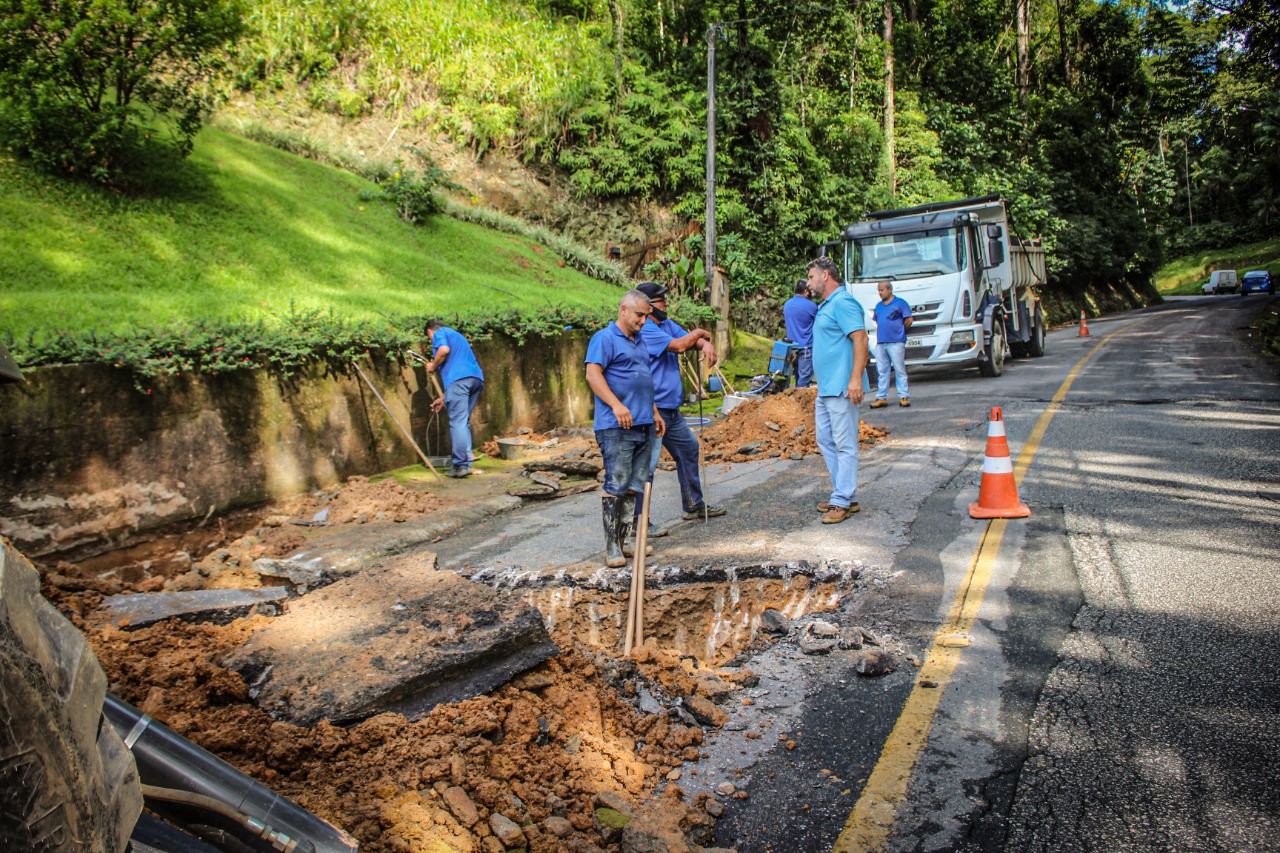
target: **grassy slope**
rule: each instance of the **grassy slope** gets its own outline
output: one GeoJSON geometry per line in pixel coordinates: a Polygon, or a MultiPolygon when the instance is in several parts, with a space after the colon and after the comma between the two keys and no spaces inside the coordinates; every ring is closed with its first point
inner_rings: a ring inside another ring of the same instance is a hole
{"type": "Polygon", "coordinates": [[[1156,271],[1156,287],[1162,295],[1176,295],[1199,294],[1201,285],[1208,280],[1210,272],[1219,269],[1236,269],[1242,276],[1245,271],[1265,268],[1275,277],[1280,276],[1280,239],[1238,246],[1220,251],[1207,251],[1174,259],[1156,271]]]}
{"type": "Polygon", "coordinates": [[[382,202],[360,200],[359,193],[374,187],[359,177],[208,127],[199,137],[194,152],[161,191],[144,198],[125,198],[37,175],[12,160],[0,160],[0,336],[15,339],[44,330],[153,326],[184,317],[272,318],[290,310],[328,310],[353,319],[392,314],[444,314],[557,304],[605,307],[616,305],[619,289],[566,267],[554,254],[528,240],[439,216],[423,227],[410,228],[382,202]]]}

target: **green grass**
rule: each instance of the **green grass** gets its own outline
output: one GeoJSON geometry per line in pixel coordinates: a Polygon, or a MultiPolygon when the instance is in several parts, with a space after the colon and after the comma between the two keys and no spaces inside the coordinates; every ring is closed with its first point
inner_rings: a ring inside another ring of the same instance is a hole
{"type": "Polygon", "coordinates": [[[1237,246],[1219,251],[1206,251],[1177,258],[1165,264],[1156,272],[1156,286],[1161,295],[1178,295],[1199,294],[1201,286],[1207,281],[1211,272],[1220,269],[1236,269],[1241,276],[1249,270],[1266,269],[1276,278],[1280,273],[1280,239],[1237,246]]]}
{"type": "Polygon", "coordinates": [[[208,127],[197,138],[194,153],[144,197],[123,197],[77,183],[48,178],[11,159],[0,159],[0,336],[16,340],[55,329],[121,331],[201,318],[274,321],[290,313],[331,310],[344,320],[372,320],[391,315],[442,315],[562,304],[595,308],[616,306],[619,289],[569,268],[554,252],[529,240],[444,216],[434,217],[424,228],[405,225],[383,202],[362,200],[360,194],[375,187],[360,177],[208,127]]]}

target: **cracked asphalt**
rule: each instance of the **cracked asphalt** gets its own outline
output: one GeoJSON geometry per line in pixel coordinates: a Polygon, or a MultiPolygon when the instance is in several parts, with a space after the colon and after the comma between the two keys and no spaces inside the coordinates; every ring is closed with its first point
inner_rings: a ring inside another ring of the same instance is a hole
{"type": "MultiPolygon", "coordinates": [[[[882,850],[977,851],[1280,850],[1280,695],[1273,664],[1280,653],[1280,370],[1251,351],[1247,335],[1250,313],[1270,309],[1268,300],[1188,297],[1149,310],[1090,321],[1091,337],[1077,338],[1074,326],[1050,333],[1046,358],[1011,360],[1000,379],[959,371],[912,374],[912,408],[862,411],[863,420],[891,429],[888,442],[863,453],[858,495],[863,511],[840,525],[821,525],[813,506],[829,489],[820,458],[707,467],[709,499],[729,506],[729,515],[706,524],[680,521],[673,475],[659,473],[653,518],[669,529],[650,565],[757,565],[772,561],[847,561],[862,575],[833,620],[883,634],[904,661],[894,673],[873,679],[854,673],[855,652],[803,657],[790,639],[744,661],[762,680],[677,782],[690,795],[729,783],[746,797],[726,796],[716,840],[743,852],[851,849],[840,837],[912,689],[941,690],[939,706],[882,850]],[[935,688],[918,688],[911,654],[924,660],[988,527],[966,513],[977,496],[989,408],[1001,405],[1015,461],[1039,418],[1076,365],[1115,331],[1076,376],[1049,426],[1019,492],[1034,515],[1008,524],[978,616],[954,675],[935,688]]],[[[598,563],[601,538],[597,497],[590,494],[524,508],[451,537],[437,546],[442,568],[520,572],[598,563]]]]}

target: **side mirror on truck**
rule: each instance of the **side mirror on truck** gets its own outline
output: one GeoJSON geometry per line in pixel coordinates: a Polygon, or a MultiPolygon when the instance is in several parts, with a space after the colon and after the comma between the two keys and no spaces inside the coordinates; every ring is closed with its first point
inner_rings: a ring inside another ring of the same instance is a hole
{"type": "Polygon", "coordinates": [[[1004,246],[1002,241],[1003,229],[999,224],[988,224],[986,228],[987,242],[987,262],[988,268],[998,266],[1005,261],[1004,246]]]}

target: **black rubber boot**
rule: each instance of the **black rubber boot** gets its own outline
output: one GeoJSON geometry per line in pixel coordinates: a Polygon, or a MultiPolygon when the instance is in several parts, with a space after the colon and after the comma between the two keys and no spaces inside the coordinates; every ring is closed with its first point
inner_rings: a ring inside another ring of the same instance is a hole
{"type": "Polygon", "coordinates": [[[620,519],[621,515],[620,498],[606,495],[602,499],[602,515],[606,541],[605,553],[606,557],[606,567],[621,567],[626,565],[626,559],[622,552],[621,541],[620,519]]]}
{"type": "MultiPolygon", "coordinates": [[[[629,494],[619,499],[619,516],[622,523],[619,537],[623,554],[627,557],[633,557],[635,553],[635,535],[638,525],[638,518],[635,514],[635,510],[638,496],[634,494],[629,494]]],[[[653,555],[653,547],[647,544],[645,553],[647,557],[653,555]]]]}

